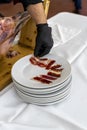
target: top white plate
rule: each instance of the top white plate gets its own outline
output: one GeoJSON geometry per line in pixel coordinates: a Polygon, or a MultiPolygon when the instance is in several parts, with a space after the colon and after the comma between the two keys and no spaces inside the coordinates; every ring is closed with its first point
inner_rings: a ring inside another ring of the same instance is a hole
{"type": "Polygon", "coordinates": [[[45,69],[31,64],[29,60],[32,55],[29,55],[22,58],[15,63],[12,68],[11,74],[13,79],[19,83],[20,84],[24,86],[28,87],[32,89],[45,89],[49,87],[53,87],[62,83],[67,79],[68,79],[71,73],[71,67],[67,60],[61,57],[56,55],[48,54],[49,55],[45,55],[43,58],[53,59],[55,60],[57,64],[61,64],[62,66],[62,68],[64,68],[62,72],[61,77],[56,80],[52,81],[52,83],[48,84],[44,84],[34,80],[32,80],[33,77],[38,76],[41,74],[47,74],[47,71],[49,71],[45,69]]]}

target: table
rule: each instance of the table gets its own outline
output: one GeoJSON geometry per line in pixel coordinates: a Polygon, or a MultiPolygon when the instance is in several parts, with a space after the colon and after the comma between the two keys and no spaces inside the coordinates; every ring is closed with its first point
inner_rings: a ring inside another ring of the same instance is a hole
{"type": "Polygon", "coordinates": [[[53,24],[56,22],[65,26],[70,26],[73,28],[81,29],[81,34],[80,34],[74,38],[73,38],[69,41],[69,45],[68,47],[68,42],[60,47],[54,47],[51,52],[52,53],[57,53],[63,56],[71,63],[72,69],[72,77],[73,75],[72,84],[71,93],[69,98],[63,102],[54,105],[48,106],[38,106],[30,104],[28,104],[24,102],[19,98],[14,89],[14,84],[12,83],[5,88],[0,94],[0,130],[26,130],[76,130],[87,130],[87,37],[86,39],[87,33],[86,29],[87,27],[87,17],[66,12],[64,12],[56,15],[48,20],[49,24],[53,24]],[[68,48],[65,51],[64,48],[68,48]],[[59,49],[59,53],[58,52],[59,49]]]}

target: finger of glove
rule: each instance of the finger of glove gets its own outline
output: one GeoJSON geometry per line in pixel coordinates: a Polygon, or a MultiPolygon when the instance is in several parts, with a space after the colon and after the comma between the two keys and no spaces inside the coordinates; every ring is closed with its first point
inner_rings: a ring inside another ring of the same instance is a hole
{"type": "Polygon", "coordinates": [[[51,48],[46,48],[44,49],[43,49],[38,52],[38,56],[41,57],[49,53],[51,48]]]}
{"type": "Polygon", "coordinates": [[[34,56],[40,56],[38,55],[39,53],[41,48],[41,44],[36,44],[34,51],[34,56]]]}

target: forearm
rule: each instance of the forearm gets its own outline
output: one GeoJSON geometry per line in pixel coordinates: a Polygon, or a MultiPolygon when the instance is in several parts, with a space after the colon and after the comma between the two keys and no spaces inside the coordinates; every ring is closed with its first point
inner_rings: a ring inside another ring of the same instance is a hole
{"type": "Polygon", "coordinates": [[[27,9],[29,12],[29,13],[34,20],[36,24],[42,24],[47,22],[45,13],[43,5],[42,0],[13,0],[16,5],[17,2],[21,2],[22,3],[25,10],[27,9]]]}
{"type": "Polygon", "coordinates": [[[27,9],[29,12],[29,13],[34,20],[36,24],[42,24],[47,22],[46,17],[44,10],[43,4],[42,3],[38,3],[36,4],[32,4],[27,7],[27,9]]]}

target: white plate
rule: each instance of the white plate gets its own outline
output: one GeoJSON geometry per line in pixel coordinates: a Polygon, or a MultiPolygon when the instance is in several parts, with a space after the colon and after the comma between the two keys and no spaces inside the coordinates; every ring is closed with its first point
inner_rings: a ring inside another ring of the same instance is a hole
{"type": "Polygon", "coordinates": [[[54,86],[53,88],[45,89],[40,89],[42,90],[38,89],[30,89],[22,86],[13,80],[13,81],[15,85],[18,89],[26,92],[32,94],[39,95],[50,94],[54,92],[59,91],[69,84],[70,84],[72,80],[72,76],[70,76],[68,80],[59,86],[54,86]]]}
{"type": "MultiPolygon", "coordinates": [[[[70,93],[69,93],[60,99],[61,99],[49,102],[51,102],[39,103],[38,102],[35,102],[33,103],[34,105],[39,105],[39,106],[55,105],[65,101],[65,100],[69,99],[70,96],[70,93]]],[[[32,104],[32,103],[31,104],[32,104]]]]}
{"type": "Polygon", "coordinates": [[[56,104],[55,105],[65,101],[65,100],[69,99],[70,95],[70,93],[69,93],[62,98],[61,99],[50,102],[40,103],[35,102],[32,104],[42,106],[52,105],[56,104]]]}
{"type": "Polygon", "coordinates": [[[61,64],[64,69],[62,72],[61,77],[54,81],[52,82],[54,83],[49,84],[45,84],[38,82],[34,80],[32,80],[33,77],[38,76],[41,74],[47,74],[47,71],[49,71],[45,69],[31,64],[29,60],[32,55],[29,55],[22,58],[15,63],[12,68],[11,74],[13,79],[19,83],[20,84],[24,86],[28,87],[32,89],[41,89],[53,87],[60,84],[66,80],[70,76],[71,72],[71,67],[67,60],[59,56],[49,54],[43,57],[46,58],[57,60],[56,61],[57,64],[61,64]]]}
{"type": "Polygon", "coordinates": [[[31,94],[40,95],[48,94],[52,93],[56,91],[60,91],[58,90],[62,89],[67,85],[72,82],[72,76],[70,76],[67,81],[62,84],[59,86],[54,86],[53,88],[45,89],[33,89],[27,88],[23,86],[22,86],[13,80],[14,84],[14,86],[15,86],[20,90],[22,90],[31,94]]]}
{"type": "Polygon", "coordinates": [[[40,91],[41,92],[48,92],[52,90],[57,89],[59,90],[60,89],[70,81],[72,80],[72,75],[71,75],[67,78],[69,79],[67,79],[63,82],[62,83],[55,86],[42,88],[43,87],[37,88],[39,89],[35,88],[33,89],[29,87],[25,86],[24,86],[16,81],[15,80],[14,78],[13,81],[15,84],[15,85],[19,87],[19,89],[22,89],[26,91],[33,92],[35,91],[35,93],[40,91]]]}
{"type": "Polygon", "coordinates": [[[54,102],[62,99],[67,96],[70,92],[71,88],[70,86],[72,85],[70,84],[68,89],[63,93],[62,94],[50,97],[43,97],[45,98],[41,97],[43,98],[40,97],[40,98],[28,95],[23,92],[22,92],[17,89],[16,88],[17,93],[21,98],[23,101],[34,104],[35,103],[43,104],[51,102],[54,102]]]}
{"type": "Polygon", "coordinates": [[[60,95],[68,90],[71,84],[71,82],[69,83],[61,89],[59,90],[57,90],[53,92],[45,94],[36,94],[30,93],[21,89],[19,89],[19,88],[15,86],[15,88],[19,90],[21,92],[27,95],[39,98],[45,98],[50,97],[50,98],[57,95],[60,95]]]}

